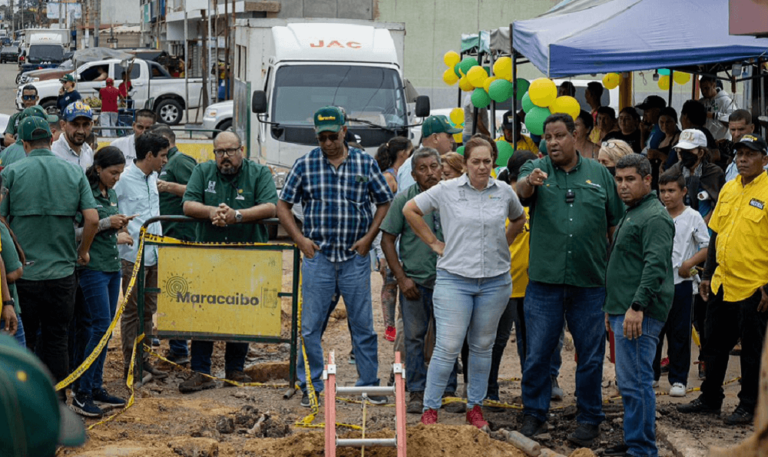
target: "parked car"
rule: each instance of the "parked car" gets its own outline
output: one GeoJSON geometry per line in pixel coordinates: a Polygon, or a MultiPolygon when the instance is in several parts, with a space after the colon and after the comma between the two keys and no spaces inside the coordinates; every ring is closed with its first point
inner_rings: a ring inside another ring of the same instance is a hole
{"type": "MultiPolygon", "coordinates": [[[[223,131],[232,128],[234,105],[232,100],[229,100],[209,105],[206,109],[203,116],[202,128],[209,130],[218,130],[223,131]]],[[[207,132],[204,134],[213,139],[219,132],[207,132]]]]}
{"type": "Polygon", "coordinates": [[[13,62],[18,62],[19,52],[19,48],[14,46],[4,46],[0,51],[0,63],[13,62]]]}

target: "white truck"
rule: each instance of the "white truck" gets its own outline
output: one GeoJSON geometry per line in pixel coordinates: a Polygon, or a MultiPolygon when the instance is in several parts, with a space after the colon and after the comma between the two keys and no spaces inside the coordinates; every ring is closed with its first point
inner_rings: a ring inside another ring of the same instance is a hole
{"type": "MultiPolygon", "coordinates": [[[[151,101],[149,108],[157,113],[159,122],[174,125],[182,120],[187,103],[191,109],[199,107],[202,83],[202,78],[189,78],[189,101],[185,97],[185,79],[173,78],[163,66],[153,61],[135,59],[130,62],[118,59],[108,59],[85,63],[76,70],[76,88],[83,98],[98,97],[98,89],[105,87],[104,80],[96,81],[100,74],[100,70],[105,71],[115,82],[115,86],[121,84],[123,72],[129,70],[132,90],[130,94],[137,109],[145,107],[147,102],[151,101]]],[[[39,104],[50,112],[57,112],[56,101],[62,84],[57,80],[47,80],[30,83],[38,89],[39,104]]],[[[23,86],[18,87],[16,100],[17,108],[22,109],[21,96],[23,86]]]]}
{"type": "MultiPolygon", "coordinates": [[[[371,151],[395,136],[411,137],[412,113],[421,118],[429,114],[429,98],[418,95],[403,77],[403,63],[405,28],[401,23],[379,23],[364,21],[289,19],[238,19],[235,37],[235,90],[234,94],[235,116],[234,129],[242,136],[251,159],[282,169],[290,168],[297,159],[318,145],[312,122],[314,112],[322,106],[333,105],[343,107],[347,113],[349,130],[360,138],[361,145],[371,151]],[[414,113],[410,111],[409,103],[415,103],[414,113]]],[[[282,184],[277,176],[278,188],[282,184]]]]}
{"type": "Polygon", "coordinates": [[[42,68],[52,68],[57,66],[65,60],[64,55],[69,48],[71,35],[69,30],[65,29],[28,29],[25,34],[22,47],[26,53],[25,61],[21,68],[21,72],[42,68]]]}

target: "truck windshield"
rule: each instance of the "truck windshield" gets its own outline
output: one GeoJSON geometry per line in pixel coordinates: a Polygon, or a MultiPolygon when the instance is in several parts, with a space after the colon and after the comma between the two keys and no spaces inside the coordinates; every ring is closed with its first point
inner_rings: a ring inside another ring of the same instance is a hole
{"type": "Polygon", "coordinates": [[[345,109],[348,117],[364,120],[377,125],[388,127],[400,127],[407,124],[407,114],[403,88],[398,72],[388,68],[347,65],[292,65],[279,68],[275,77],[275,91],[273,99],[273,121],[281,124],[294,125],[312,125],[314,112],[324,106],[330,105],[339,106],[345,109]]]}
{"type": "Polygon", "coordinates": [[[61,45],[31,45],[28,54],[28,58],[43,61],[63,61],[64,49],[61,45]]]}

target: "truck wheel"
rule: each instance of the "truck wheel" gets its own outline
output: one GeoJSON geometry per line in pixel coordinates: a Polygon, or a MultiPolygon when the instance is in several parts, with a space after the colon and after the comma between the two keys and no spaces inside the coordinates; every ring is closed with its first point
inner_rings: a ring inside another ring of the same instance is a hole
{"type": "Polygon", "coordinates": [[[48,114],[58,115],[60,113],[59,112],[56,100],[50,100],[41,104],[41,105],[45,110],[48,114]]]}
{"type": "Polygon", "coordinates": [[[22,72],[19,72],[16,77],[15,82],[17,85],[20,84],[20,79],[22,75],[22,72]]]}
{"type": "MultiPolygon", "coordinates": [[[[231,130],[232,128],[232,121],[230,120],[226,120],[222,122],[217,126],[217,130],[224,131],[231,130]]],[[[220,133],[222,132],[214,132],[214,138],[220,133]]]]}
{"type": "Polygon", "coordinates": [[[159,103],[156,108],[156,113],[158,116],[158,121],[170,125],[175,125],[179,124],[183,116],[183,109],[180,103],[172,99],[166,99],[159,103]]]}

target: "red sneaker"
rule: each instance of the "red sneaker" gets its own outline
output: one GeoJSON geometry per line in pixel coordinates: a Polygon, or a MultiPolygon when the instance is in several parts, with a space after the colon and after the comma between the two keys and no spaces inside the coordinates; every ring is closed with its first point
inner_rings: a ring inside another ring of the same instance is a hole
{"type": "Polygon", "coordinates": [[[466,413],[466,419],[468,423],[475,426],[480,429],[488,426],[488,422],[484,420],[482,412],[480,405],[476,405],[466,413]]]}
{"type": "Polygon", "coordinates": [[[396,328],[392,326],[388,326],[386,329],[385,334],[385,338],[387,341],[394,342],[396,337],[396,328]]]}
{"type": "Polygon", "coordinates": [[[438,414],[437,410],[429,409],[423,413],[421,419],[421,423],[427,425],[437,424],[438,420],[438,414]]]}

